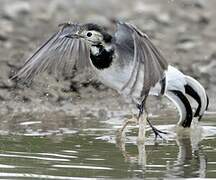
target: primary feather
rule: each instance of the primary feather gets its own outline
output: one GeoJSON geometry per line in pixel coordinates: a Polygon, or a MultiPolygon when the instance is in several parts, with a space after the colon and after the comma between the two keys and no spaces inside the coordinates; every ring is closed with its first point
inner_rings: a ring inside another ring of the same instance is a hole
{"type": "Polygon", "coordinates": [[[62,73],[70,75],[76,63],[79,68],[84,67],[88,67],[89,63],[88,58],[89,60],[89,51],[83,39],[75,39],[77,38],[71,39],[67,38],[67,36],[76,31],[80,26],[76,24],[65,24],[62,28],[49,39],[25,62],[23,66],[19,71],[13,78],[17,78],[23,81],[30,81],[38,74],[43,71],[47,70],[56,74],[62,73]]]}
{"type": "Polygon", "coordinates": [[[134,101],[137,101],[137,95],[141,99],[146,96],[147,96],[151,88],[155,86],[157,82],[163,79],[166,68],[167,69],[168,65],[166,61],[149,39],[146,35],[140,32],[136,27],[126,23],[119,22],[117,27],[118,27],[117,31],[115,35],[116,39],[115,44],[116,44],[117,54],[119,54],[119,62],[126,65],[131,66],[132,64],[132,69],[128,72],[130,75],[121,88],[120,92],[124,94],[129,94],[135,96],[134,101]],[[123,55],[128,54],[128,50],[130,52],[130,56],[126,57],[123,55]],[[137,90],[138,89],[141,91],[137,92],[137,90]]]}

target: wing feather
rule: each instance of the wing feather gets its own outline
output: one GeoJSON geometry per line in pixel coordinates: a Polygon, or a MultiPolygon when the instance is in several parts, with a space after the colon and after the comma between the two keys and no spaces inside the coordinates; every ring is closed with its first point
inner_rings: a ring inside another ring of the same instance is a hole
{"type": "Polygon", "coordinates": [[[152,87],[163,78],[164,74],[164,72],[167,68],[168,67],[168,63],[157,49],[150,40],[146,34],[142,33],[139,29],[132,25],[131,24],[119,22],[118,25],[118,30],[116,34],[122,35],[116,39],[119,41],[116,43],[122,43],[122,44],[127,42],[127,36],[130,40],[132,35],[133,45],[133,69],[130,77],[123,87],[122,90],[123,90],[132,84],[132,88],[136,87],[137,81],[141,81],[140,80],[138,75],[139,71],[144,71],[143,88],[141,94],[141,96],[146,96],[149,92],[152,87]],[[129,34],[133,34],[131,35],[129,37],[129,34]]]}
{"type": "Polygon", "coordinates": [[[26,82],[30,81],[38,74],[46,70],[57,75],[62,74],[71,75],[72,72],[75,65],[78,64],[79,68],[89,67],[90,64],[89,59],[89,52],[86,44],[83,39],[67,38],[70,33],[75,32],[80,26],[76,24],[67,24],[61,28],[59,31],[50,37],[33,55],[25,62],[23,66],[13,78],[16,78],[22,81],[26,82]]]}

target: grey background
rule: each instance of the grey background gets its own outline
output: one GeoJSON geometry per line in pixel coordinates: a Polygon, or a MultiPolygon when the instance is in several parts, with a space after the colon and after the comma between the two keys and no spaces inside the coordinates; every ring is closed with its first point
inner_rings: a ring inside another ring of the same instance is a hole
{"type": "Polygon", "coordinates": [[[96,80],[89,81],[88,75],[84,75],[84,73],[74,74],[70,77],[63,77],[58,81],[50,75],[45,73],[38,76],[32,84],[28,88],[9,79],[24,62],[35,50],[39,46],[51,35],[58,30],[58,24],[69,21],[74,22],[94,22],[109,28],[111,27],[110,19],[119,19],[130,22],[136,25],[148,34],[152,40],[166,58],[169,63],[177,67],[185,73],[194,77],[202,83],[208,92],[210,99],[210,111],[215,110],[216,60],[215,62],[216,54],[216,13],[215,9],[216,5],[216,1],[212,0],[126,0],[90,0],[45,0],[0,0],[0,104],[1,114],[10,113],[40,111],[56,111],[60,110],[74,112],[78,109],[84,109],[84,111],[79,111],[80,114],[86,113],[86,109],[101,109],[101,107],[112,109],[117,108],[129,108],[122,99],[112,90],[102,85],[96,80]]]}

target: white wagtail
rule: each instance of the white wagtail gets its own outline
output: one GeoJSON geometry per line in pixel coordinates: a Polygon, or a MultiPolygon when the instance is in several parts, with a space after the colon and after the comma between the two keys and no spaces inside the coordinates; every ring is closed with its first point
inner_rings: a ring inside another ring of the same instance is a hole
{"type": "MultiPolygon", "coordinates": [[[[190,127],[193,117],[198,117],[199,121],[208,107],[208,98],[202,85],[192,77],[185,75],[175,68],[167,63],[167,62],[150,40],[147,35],[132,24],[120,22],[116,22],[117,29],[115,34],[111,35],[98,25],[90,23],[86,24],[65,23],[60,26],[60,30],[56,33],[32,55],[14,77],[26,81],[32,80],[38,73],[47,69],[52,72],[61,72],[71,74],[74,66],[80,69],[85,68],[91,69],[97,76],[100,81],[109,87],[114,89],[137,105],[139,112],[137,120],[139,120],[142,114],[146,114],[146,110],[145,106],[146,98],[150,95],[158,96],[163,95],[172,101],[178,109],[180,116],[178,124],[185,128],[190,127]],[[191,96],[198,104],[193,114],[190,101],[187,96],[191,96]]],[[[161,131],[155,128],[145,115],[147,121],[153,130],[156,136],[160,136],[161,131]]],[[[122,130],[126,127],[127,123],[123,126],[122,130]]]]}

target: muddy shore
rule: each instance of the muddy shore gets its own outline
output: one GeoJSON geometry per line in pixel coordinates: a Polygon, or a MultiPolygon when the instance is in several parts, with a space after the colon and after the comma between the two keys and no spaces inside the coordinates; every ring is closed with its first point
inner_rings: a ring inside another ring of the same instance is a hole
{"type": "MultiPolygon", "coordinates": [[[[13,75],[36,48],[40,45],[51,35],[58,30],[58,24],[69,21],[74,22],[93,22],[98,23],[109,29],[111,25],[110,19],[119,19],[130,22],[138,26],[149,35],[155,44],[162,52],[170,64],[176,66],[184,72],[194,77],[202,83],[208,92],[210,99],[210,111],[216,111],[215,98],[216,88],[216,13],[215,9],[216,5],[216,1],[210,0],[136,0],[132,1],[128,0],[120,1],[112,0],[108,1],[104,0],[93,0],[89,1],[69,0],[47,0],[46,2],[42,0],[1,0],[0,3],[0,107],[0,114],[5,114],[25,112],[46,112],[63,111],[75,114],[77,113],[82,114],[89,111],[97,114],[104,113],[104,109],[114,110],[115,109],[129,109],[128,105],[124,104],[124,100],[120,97],[112,90],[104,86],[96,80],[88,78],[84,73],[75,73],[69,77],[64,77],[57,79],[52,76],[45,73],[37,77],[32,84],[27,87],[9,79],[13,75]]],[[[151,101],[150,104],[152,107],[158,102],[151,101]]],[[[165,100],[160,104],[165,105],[165,100]]]]}

